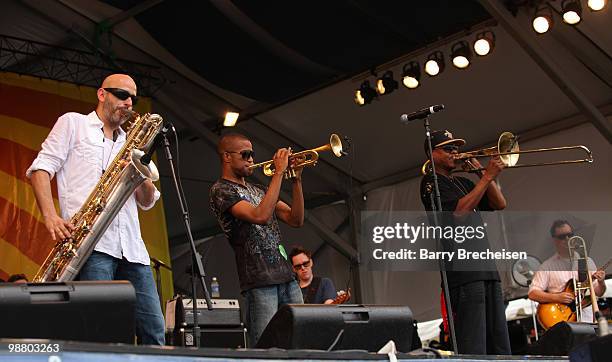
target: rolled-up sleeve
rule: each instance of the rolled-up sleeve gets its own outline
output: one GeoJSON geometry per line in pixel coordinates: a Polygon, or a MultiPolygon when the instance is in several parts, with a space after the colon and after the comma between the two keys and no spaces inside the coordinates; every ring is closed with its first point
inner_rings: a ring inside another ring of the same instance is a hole
{"type": "Polygon", "coordinates": [[[154,190],[154,195],[153,200],[149,205],[145,205],[141,204],[136,198],[136,201],[138,205],[142,210],[146,211],[154,207],[155,204],[159,199],[161,195],[161,194],[154,184],[155,191],[154,190]]]}
{"type": "Polygon", "coordinates": [[[41,149],[36,158],[26,172],[26,177],[30,178],[33,172],[37,170],[43,170],[49,173],[51,179],[53,178],[57,171],[61,169],[65,162],[68,156],[73,129],[69,114],[65,114],[58,119],[51,131],[43,143],[41,149]]]}
{"type": "Polygon", "coordinates": [[[546,291],[548,288],[549,279],[549,275],[550,271],[541,269],[536,272],[530,285],[529,286],[529,291],[536,290],[546,291]]]}

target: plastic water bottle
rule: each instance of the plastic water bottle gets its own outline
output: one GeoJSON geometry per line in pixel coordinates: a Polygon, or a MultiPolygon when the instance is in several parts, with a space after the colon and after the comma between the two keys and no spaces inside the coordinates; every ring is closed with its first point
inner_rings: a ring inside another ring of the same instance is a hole
{"type": "Polygon", "coordinates": [[[219,283],[216,277],[212,277],[211,286],[211,294],[212,298],[220,298],[220,288],[219,283]]]}

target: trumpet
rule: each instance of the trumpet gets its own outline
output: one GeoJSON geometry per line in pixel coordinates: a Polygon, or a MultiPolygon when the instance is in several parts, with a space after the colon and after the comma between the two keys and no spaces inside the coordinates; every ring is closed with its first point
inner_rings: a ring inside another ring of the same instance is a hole
{"type": "MultiPolygon", "coordinates": [[[[295,169],[306,167],[315,166],[318,161],[320,152],[331,151],[337,158],[347,154],[343,149],[340,136],[336,134],[331,134],[329,143],[316,148],[293,153],[289,155],[289,162],[296,160],[294,165],[290,165],[284,172],[284,177],[287,179],[296,177],[296,173],[295,169]]],[[[273,176],[276,172],[273,160],[267,161],[255,164],[248,167],[249,169],[262,168],[263,172],[266,176],[273,176]]]]}
{"type": "MultiPolygon", "coordinates": [[[[592,163],[593,159],[591,151],[585,145],[567,146],[524,150],[520,150],[517,136],[510,132],[503,132],[499,137],[497,145],[492,147],[479,149],[472,151],[457,154],[454,158],[465,163],[464,169],[452,171],[455,172],[480,172],[486,168],[480,167],[475,167],[470,161],[471,158],[493,157],[499,156],[506,168],[516,168],[555,165],[582,163],[592,163]],[[521,154],[549,152],[564,151],[570,150],[582,150],[585,154],[585,158],[581,159],[560,160],[558,161],[534,163],[518,164],[518,161],[521,154]]],[[[427,160],[422,166],[421,171],[424,175],[431,172],[430,160],[427,160]]]]}

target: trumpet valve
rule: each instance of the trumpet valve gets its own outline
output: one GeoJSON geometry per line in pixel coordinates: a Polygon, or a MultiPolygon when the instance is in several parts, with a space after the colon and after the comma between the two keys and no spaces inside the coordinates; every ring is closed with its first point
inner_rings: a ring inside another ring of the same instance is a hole
{"type": "Polygon", "coordinates": [[[290,168],[287,168],[284,174],[285,179],[289,179],[296,178],[297,176],[295,169],[288,167],[290,168]]]}

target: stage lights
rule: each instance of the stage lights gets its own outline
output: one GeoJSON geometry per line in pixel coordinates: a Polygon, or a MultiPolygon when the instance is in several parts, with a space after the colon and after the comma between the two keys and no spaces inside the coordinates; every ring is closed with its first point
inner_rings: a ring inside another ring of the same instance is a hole
{"type": "Polygon", "coordinates": [[[226,112],[223,124],[226,127],[231,127],[235,126],[239,116],[239,113],[235,112],[226,112]]]}
{"type": "MultiPolygon", "coordinates": [[[[449,58],[458,69],[464,69],[468,67],[472,60],[472,51],[479,55],[478,56],[483,57],[489,55],[493,50],[495,46],[495,34],[490,30],[481,30],[474,38],[467,40],[458,40],[447,50],[450,54],[449,58]]],[[[417,89],[421,84],[421,67],[430,77],[434,77],[441,73],[445,70],[445,56],[442,50],[436,50],[427,55],[423,65],[416,60],[411,60],[405,63],[401,70],[401,81],[404,86],[409,89],[417,89]]],[[[362,106],[371,103],[374,98],[391,93],[398,88],[398,81],[394,80],[393,71],[389,69],[385,70],[382,76],[378,77],[376,73],[384,70],[371,69],[368,76],[372,76],[376,77],[374,80],[370,79],[363,80],[359,88],[355,90],[354,96],[354,100],[357,105],[362,106]]]]}
{"type": "Polygon", "coordinates": [[[491,52],[494,47],[495,43],[495,35],[490,31],[485,31],[480,33],[476,35],[476,40],[473,45],[474,50],[477,55],[482,56],[486,56],[491,52]]]}
{"type": "Polygon", "coordinates": [[[376,91],[372,88],[368,80],[366,80],[361,84],[360,88],[355,91],[355,97],[354,99],[355,103],[361,106],[371,103],[371,102],[377,95],[376,91]]]}
{"type": "Polygon", "coordinates": [[[552,10],[546,5],[541,5],[536,11],[532,24],[534,30],[539,34],[543,34],[547,32],[551,28],[553,24],[552,10]]]}
{"type": "Polygon", "coordinates": [[[581,5],[579,0],[564,0],[562,3],[562,13],[563,21],[568,24],[573,25],[577,24],[581,21],[582,11],[581,5]]]}
{"type": "Polygon", "coordinates": [[[588,0],[587,4],[589,8],[593,11],[597,11],[602,10],[605,6],[607,1],[605,0],[588,0]]]}
{"type": "Polygon", "coordinates": [[[432,77],[437,75],[443,71],[445,67],[444,57],[441,51],[435,51],[428,56],[425,65],[425,71],[428,75],[432,77]]]}
{"type": "Polygon", "coordinates": [[[378,78],[376,84],[376,90],[379,95],[384,95],[388,94],[392,92],[398,88],[398,82],[393,79],[393,73],[390,69],[384,73],[382,77],[378,78]]]}
{"type": "Polygon", "coordinates": [[[403,66],[402,73],[402,82],[404,86],[410,89],[417,88],[420,84],[420,75],[421,75],[419,63],[415,62],[416,61],[412,61],[407,63],[403,66]]]}
{"type": "Polygon", "coordinates": [[[471,51],[468,43],[464,40],[454,43],[451,49],[451,56],[452,62],[455,67],[460,69],[464,69],[468,67],[470,63],[471,57],[471,51]]]}

